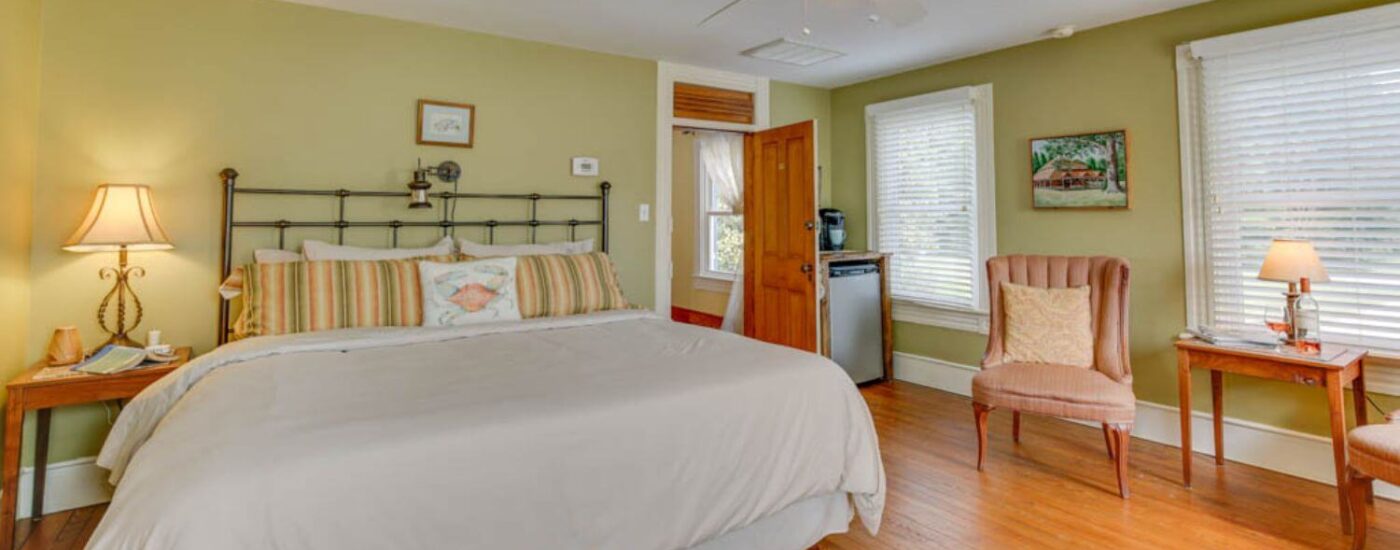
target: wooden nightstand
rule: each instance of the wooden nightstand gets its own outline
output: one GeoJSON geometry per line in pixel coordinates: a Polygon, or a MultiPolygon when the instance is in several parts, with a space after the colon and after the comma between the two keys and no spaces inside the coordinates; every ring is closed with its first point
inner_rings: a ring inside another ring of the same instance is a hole
{"type": "Polygon", "coordinates": [[[40,377],[46,366],[42,360],[5,385],[8,395],[6,407],[3,466],[3,485],[0,489],[0,550],[12,549],[17,509],[18,486],[24,414],[32,410],[37,412],[34,470],[32,515],[36,520],[42,515],[51,410],[54,407],[132,398],[149,385],[187,362],[191,355],[191,347],[182,347],[175,350],[179,358],[171,363],[146,367],[109,375],[81,374],[55,378],[40,377]]]}

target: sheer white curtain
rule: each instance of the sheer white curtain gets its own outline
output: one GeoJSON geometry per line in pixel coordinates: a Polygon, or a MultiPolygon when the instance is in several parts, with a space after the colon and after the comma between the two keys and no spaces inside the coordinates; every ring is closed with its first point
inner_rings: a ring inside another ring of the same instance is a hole
{"type": "Polygon", "coordinates": [[[709,176],[712,186],[718,191],[720,206],[726,207],[736,214],[742,214],[743,188],[743,135],[730,132],[696,131],[696,136],[700,158],[703,168],[709,176]]]}
{"type": "MultiPolygon", "coordinates": [[[[743,213],[743,136],[737,133],[700,131],[696,135],[699,151],[699,160],[719,198],[720,205],[737,214],[743,213]]],[[[743,285],[741,268],[731,288],[730,294],[721,329],[737,333],[743,333],[743,285]]]]}

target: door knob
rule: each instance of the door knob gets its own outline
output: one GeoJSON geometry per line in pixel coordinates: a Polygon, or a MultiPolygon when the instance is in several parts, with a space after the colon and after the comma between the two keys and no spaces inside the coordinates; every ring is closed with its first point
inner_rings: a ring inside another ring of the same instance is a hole
{"type": "Polygon", "coordinates": [[[815,228],[815,222],[812,220],[808,220],[804,223],[804,227],[808,230],[814,230],[815,228]]]}
{"type": "Polygon", "coordinates": [[[812,264],[808,263],[803,263],[800,268],[801,272],[806,273],[811,273],[813,268],[812,264]]]}

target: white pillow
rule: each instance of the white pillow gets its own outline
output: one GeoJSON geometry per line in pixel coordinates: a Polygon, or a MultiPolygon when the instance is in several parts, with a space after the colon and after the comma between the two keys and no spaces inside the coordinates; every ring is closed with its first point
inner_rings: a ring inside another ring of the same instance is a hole
{"type": "Polygon", "coordinates": [[[589,253],[593,251],[594,240],[590,238],[585,240],[571,242],[567,241],[543,244],[498,245],[481,244],[465,239],[459,239],[458,244],[460,253],[475,257],[490,257],[564,254],[568,255],[589,253]]]}
{"type": "Polygon", "coordinates": [[[283,263],[301,261],[305,258],[298,252],[280,249],[255,249],[254,256],[255,263],[283,263]]]}
{"type": "Polygon", "coordinates": [[[423,261],[418,262],[423,293],[424,326],[452,326],[520,319],[516,286],[517,258],[505,257],[454,263],[423,261]]]}
{"type": "Polygon", "coordinates": [[[425,256],[448,255],[453,253],[453,243],[450,237],[445,236],[432,246],[423,248],[387,248],[389,249],[337,245],[315,240],[307,240],[303,242],[303,250],[307,260],[313,261],[330,260],[390,260],[416,258],[425,256]]]}

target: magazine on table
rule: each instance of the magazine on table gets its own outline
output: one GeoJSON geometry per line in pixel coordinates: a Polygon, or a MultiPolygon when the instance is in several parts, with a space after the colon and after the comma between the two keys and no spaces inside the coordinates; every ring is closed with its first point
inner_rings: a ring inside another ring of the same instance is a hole
{"type": "Polygon", "coordinates": [[[1344,353],[1346,348],[1334,345],[1323,345],[1319,353],[1307,353],[1285,344],[1281,336],[1275,333],[1262,331],[1253,333],[1235,332],[1223,332],[1213,328],[1203,327],[1189,328],[1187,332],[1197,339],[1210,344],[1225,347],[1265,352],[1329,362],[1344,353]]]}
{"type": "Polygon", "coordinates": [[[159,354],[140,348],[112,345],[107,345],[102,348],[91,357],[74,367],[73,370],[91,374],[114,374],[140,367],[148,363],[158,364],[172,362],[176,357],[172,355],[159,354]]]}

